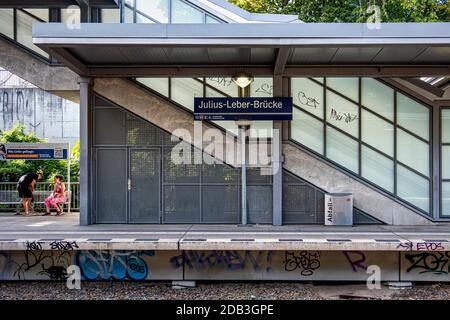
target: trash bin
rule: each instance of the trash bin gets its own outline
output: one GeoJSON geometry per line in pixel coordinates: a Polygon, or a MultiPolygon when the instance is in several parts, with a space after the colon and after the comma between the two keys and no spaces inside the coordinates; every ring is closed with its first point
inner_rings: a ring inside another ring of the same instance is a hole
{"type": "Polygon", "coordinates": [[[325,225],[344,226],[349,226],[353,225],[353,195],[350,193],[332,193],[328,194],[325,194],[325,225]]]}

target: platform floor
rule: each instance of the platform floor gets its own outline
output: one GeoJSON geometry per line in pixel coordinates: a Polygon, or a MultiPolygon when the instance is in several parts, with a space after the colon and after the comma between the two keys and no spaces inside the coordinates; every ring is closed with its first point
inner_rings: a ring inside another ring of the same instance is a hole
{"type": "Polygon", "coordinates": [[[245,227],[234,225],[141,225],[107,224],[87,226],[79,226],[79,213],[71,213],[60,217],[52,216],[17,216],[1,213],[0,218],[0,250],[53,249],[65,248],[83,250],[279,250],[321,250],[326,251],[345,250],[382,251],[450,251],[450,224],[443,224],[428,226],[395,226],[373,225],[346,227],[332,227],[313,225],[294,225],[277,227],[266,225],[257,225],[245,227]]]}

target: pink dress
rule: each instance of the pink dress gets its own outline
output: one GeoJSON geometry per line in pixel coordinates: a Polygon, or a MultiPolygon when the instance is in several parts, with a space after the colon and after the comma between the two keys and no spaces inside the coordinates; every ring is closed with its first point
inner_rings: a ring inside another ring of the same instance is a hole
{"type": "Polygon", "coordinates": [[[59,210],[58,204],[63,203],[64,201],[64,195],[62,192],[61,182],[57,182],[59,183],[56,183],[55,190],[50,196],[45,199],[45,205],[46,209],[49,209],[51,205],[52,206],[58,210],[59,210]]]}

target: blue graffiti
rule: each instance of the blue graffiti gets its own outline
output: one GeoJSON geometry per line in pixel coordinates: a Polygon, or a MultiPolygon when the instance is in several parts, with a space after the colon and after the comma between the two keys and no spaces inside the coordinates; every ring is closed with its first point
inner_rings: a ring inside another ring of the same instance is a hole
{"type": "Polygon", "coordinates": [[[182,268],[184,265],[190,269],[203,270],[209,268],[209,269],[216,268],[225,268],[230,271],[245,269],[247,267],[251,267],[255,271],[260,271],[265,267],[265,272],[271,272],[272,270],[271,265],[273,257],[276,254],[272,251],[247,251],[241,252],[233,250],[227,250],[223,251],[185,251],[178,255],[173,257],[170,259],[171,265],[175,268],[182,268]]]}
{"type": "Polygon", "coordinates": [[[127,279],[132,280],[143,280],[147,278],[149,274],[149,269],[143,257],[148,256],[154,256],[154,251],[108,251],[81,251],[77,252],[76,259],[77,265],[79,266],[84,278],[90,280],[123,280],[127,279]]]}

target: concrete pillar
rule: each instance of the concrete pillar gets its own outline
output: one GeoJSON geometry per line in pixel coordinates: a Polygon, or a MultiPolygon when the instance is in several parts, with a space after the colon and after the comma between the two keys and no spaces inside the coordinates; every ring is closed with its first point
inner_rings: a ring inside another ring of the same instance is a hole
{"type": "Polygon", "coordinates": [[[91,224],[91,215],[90,194],[91,190],[90,185],[90,171],[91,164],[90,157],[91,121],[91,96],[90,92],[91,88],[91,79],[86,77],[80,77],[79,81],[80,93],[80,225],[87,225],[91,224]]]}
{"type": "MultiPolygon", "coordinates": [[[[274,121],[273,123],[274,135],[272,141],[272,165],[273,173],[272,171],[273,185],[272,194],[273,200],[273,225],[278,226],[282,225],[282,131],[283,127],[282,125],[282,121],[274,121]]],[[[278,97],[283,96],[283,78],[280,76],[274,76],[273,81],[273,96],[278,97]]]]}

